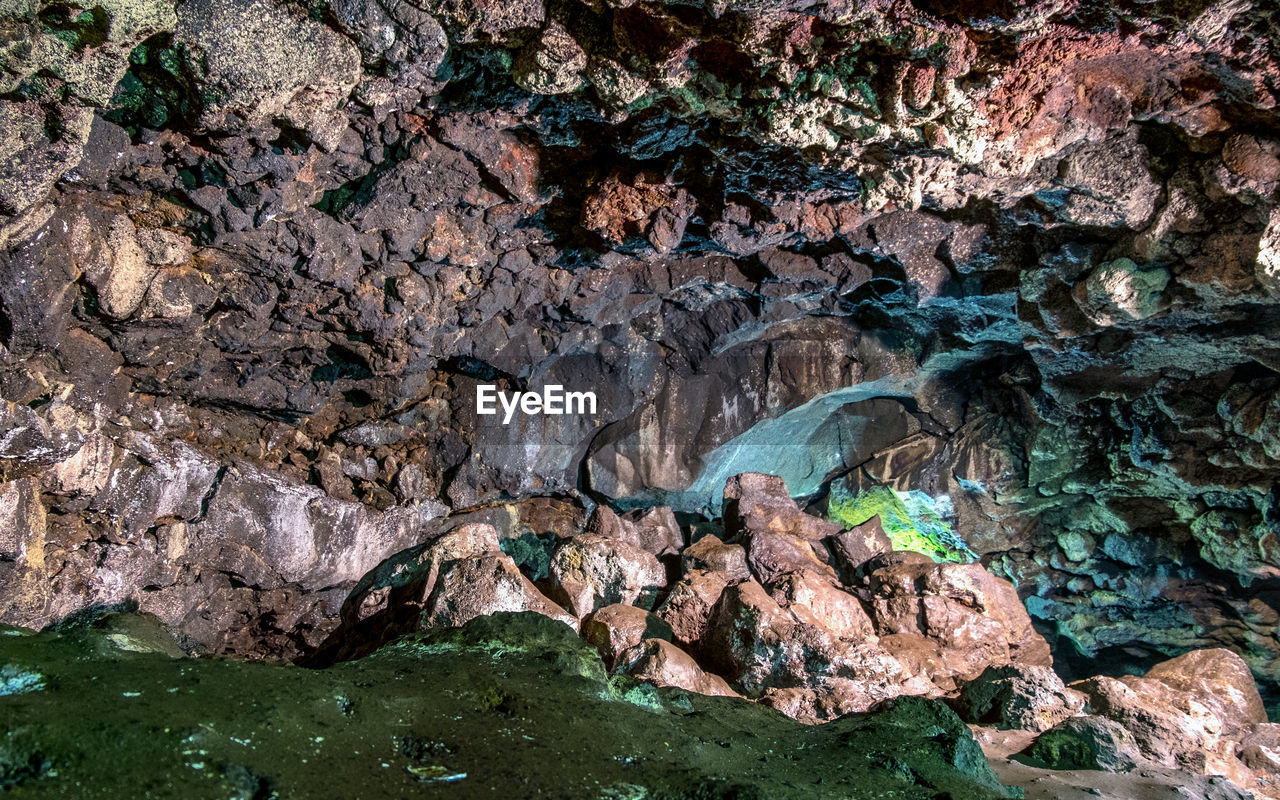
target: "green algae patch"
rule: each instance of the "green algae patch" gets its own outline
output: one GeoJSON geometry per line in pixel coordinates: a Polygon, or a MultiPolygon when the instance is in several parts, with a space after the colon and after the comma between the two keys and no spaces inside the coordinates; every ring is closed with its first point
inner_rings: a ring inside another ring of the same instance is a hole
{"type": "Polygon", "coordinates": [[[321,669],[219,658],[185,658],[114,647],[124,629],[138,638],[147,626],[120,619],[28,636],[0,637],[0,660],[43,675],[44,690],[0,697],[0,784],[16,797],[51,798],[399,798],[413,796],[463,798],[743,798],[948,798],[971,800],[1017,796],[998,784],[966,727],[945,706],[929,700],[902,699],[881,712],[851,716],[822,726],[802,726],[771,709],[735,698],[713,698],[608,679],[598,656],[565,625],[534,614],[498,614],[457,629],[410,635],[362,659],[321,669]]]}
{"type": "Polygon", "coordinates": [[[855,497],[835,487],[828,501],[828,518],[849,528],[862,524],[878,516],[884,531],[896,550],[912,551],[928,555],[936,561],[959,563],[970,563],[977,560],[977,556],[957,534],[943,517],[941,503],[928,495],[916,490],[901,492],[886,486],[876,486],[862,491],[855,497]]]}

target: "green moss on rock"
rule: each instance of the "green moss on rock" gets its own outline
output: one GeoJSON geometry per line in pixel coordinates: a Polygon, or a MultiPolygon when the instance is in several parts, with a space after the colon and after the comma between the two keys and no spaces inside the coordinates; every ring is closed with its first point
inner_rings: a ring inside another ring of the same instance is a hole
{"type": "Polygon", "coordinates": [[[875,486],[861,492],[854,498],[835,488],[828,502],[828,518],[849,528],[860,525],[878,516],[885,532],[896,550],[904,550],[922,553],[938,561],[961,563],[971,563],[978,558],[943,517],[940,502],[919,491],[900,492],[889,487],[875,486]]]}

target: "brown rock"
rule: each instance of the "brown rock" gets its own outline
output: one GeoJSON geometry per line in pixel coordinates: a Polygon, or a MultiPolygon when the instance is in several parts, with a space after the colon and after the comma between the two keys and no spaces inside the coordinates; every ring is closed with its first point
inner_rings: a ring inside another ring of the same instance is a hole
{"type": "Polygon", "coordinates": [[[892,543],[884,532],[879,517],[875,516],[866,522],[851,529],[829,536],[824,540],[833,557],[833,563],[846,584],[852,583],[857,570],[876,556],[892,552],[892,543]]]}
{"type": "Polygon", "coordinates": [[[875,598],[871,606],[876,629],[880,635],[905,633],[924,636],[939,643],[944,661],[953,676],[973,679],[988,666],[1012,663],[1048,666],[1051,662],[1048,644],[1033,629],[1028,615],[1011,584],[990,574],[980,565],[902,563],[880,568],[871,573],[869,582],[875,598]]]}
{"type": "Polygon", "coordinates": [[[654,614],[638,607],[622,604],[615,604],[599,609],[582,622],[581,635],[598,649],[608,668],[613,669],[618,662],[618,657],[623,651],[639,646],[645,639],[658,639],[671,640],[673,636],[672,627],[662,619],[654,614]]]}
{"type": "Polygon", "coordinates": [[[500,552],[491,552],[476,556],[463,557],[441,568],[422,618],[423,627],[458,627],[477,617],[502,612],[533,611],[563,622],[577,630],[577,620],[543,595],[521,572],[509,556],[500,552]]]}
{"type": "Polygon", "coordinates": [[[1146,673],[1145,678],[1157,680],[1174,689],[1188,694],[1207,707],[1224,722],[1224,733],[1233,737],[1257,724],[1268,722],[1267,714],[1251,672],[1240,656],[1224,648],[1193,651],[1155,665],[1146,673]]]}
{"type": "Polygon", "coordinates": [[[596,508],[587,524],[586,533],[620,540],[658,556],[679,553],[683,545],[683,537],[673,512],[669,507],[657,507],[641,510],[632,510],[619,515],[607,506],[601,505],[596,508]]]}
{"type": "Polygon", "coordinates": [[[500,550],[499,541],[496,530],[492,525],[481,523],[466,523],[454,528],[436,539],[426,551],[428,559],[433,560],[442,565],[464,558],[474,557],[500,550]]]}
{"type": "Polygon", "coordinates": [[[714,609],[725,589],[731,582],[729,575],[722,571],[695,570],[688,573],[675,585],[655,612],[671,626],[675,641],[687,648],[696,647],[706,634],[714,609]]]}
{"type": "Polygon", "coordinates": [[[857,598],[837,587],[827,579],[811,570],[803,570],[782,575],[770,585],[772,598],[793,613],[799,620],[827,629],[840,639],[862,641],[876,638],[870,618],[857,598]]]}
{"type": "Polygon", "coordinates": [[[669,184],[662,176],[641,174],[627,182],[619,175],[611,176],[601,183],[597,191],[587,198],[582,211],[582,225],[612,245],[621,245],[636,237],[644,236],[658,252],[668,252],[678,246],[683,237],[687,222],[696,207],[696,200],[683,188],[669,184]]]}
{"type": "Polygon", "coordinates": [[[747,561],[753,575],[763,583],[772,583],[785,573],[808,570],[832,581],[839,580],[834,569],[819,559],[809,541],[791,534],[761,531],[750,534],[747,540],[747,561]]]}
{"type": "Polygon", "coordinates": [[[1259,723],[1246,731],[1237,744],[1236,755],[1245,766],[1268,777],[1273,782],[1280,777],[1280,724],[1272,723],[1259,723]]]}
{"type": "Polygon", "coordinates": [[[726,544],[714,535],[708,535],[686,548],[681,555],[683,568],[687,572],[693,570],[704,570],[724,573],[729,580],[746,580],[751,574],[747,561],[747,552],[743,546],[726,544]]]}
{"type": "Polygon", "coordinates": [[[552,557],[549,572],[553,595],[564,603],[579,619],[604,606],[617,603],[626,603],[649,609],[656,601],[657,595],[666,585],[665,569],[655,556],[625,542],[592,535],[583,535],[563,541],[552,557]]]}
{"type": "Polygon", "coordinates": [[[724,519],[727,533],[731,535],[765,532],[785,534],[811,541],[817,541],[840,532],[842,528],[837,524],[803,513],[792,499],[782,478],[759,473],[744,473],[728,479],[724,491],[724,519]]]}
{"type": "Polygon", "coordinates": [[[916,634],[901,633],[879,637],[879,645],[902,664],[907,673],[914,678],[923,678],[933,684],[941,694],[948,694],[956,690],[956,684],[953,674],[943,657],[942,649],[938,642],[916,634]]]}
{"type": "Polygon", "coordinates": [[[718,673],[728,676],[751,696],[758,696],[771,686],[782,688],[805,685],[807,661],[812,657],[829,662],[834,656],[837,647],[831,634],[816,627],[799,625],[793,616],[774,601],[760,584],[752,580],[727,588],[721,596],[705,640],[705,648],[712,665],[718,673]]]}
{"type": "Polygon", "coordinates": [[[782,695],[776,702],[791,705],[797,718],[820,719],[870,707],[873,703],[904,693],[924,694],[935,688],[924,680],[915,681],[892,655],[872,642],[851,646],[824,628],[804,621],[777,604],[758,583],[750,581],[725,589],[704,642],[703,651],[710,665],[752,697],[772,697],[776,690],[797,689],[805,691],[782,695]]]}
{"type": "MultiPolygon", "coordinates": [[[[1089,710],[1122,724],[1132,735],[1143,756],[1167,767],[1227,776],[1243,786],[1251,785],[1255,778],[1237,756],[1247,748],[1236,743],[1260,732],[1257,726],[1267,720],[1252,677],[1239,656],[1222,648],[1191,652],[1154,666],[1144,677],[1128,676],[1118,679],[1099,676],[1071,685],[1088,696],[1089,710]]],[[[1260,763],[1263,751],[1249,752],[1251,762],[1260,763]]]]}
{"type": "Polygon", "coordinates": [[[1164,766],[1200,773],[1207,771],[1213,752],[1222,750],[1222,721],[1198,703],[1194,708],[1185,702],[1188,698],[1174,698],[1167,687],[1157,681],[1130,686],[1131,681],[1098,676],[1071,685],[1087,696],[1089,711],[1117,722],[1130,732],[1143,756],[1164,766]],[[1174,705],[1181,700],[1186,710],[1181,710],[1174,705]]]}
{"type": "Polygon", "coordinates": [[[623,655],[620,661],[627,662],[626,673],[659,686],[675,687],[703,695],[740,697],[723,678],[703,670],[692,657],[670,642],[660,638],[650,638],[623,655]]]}

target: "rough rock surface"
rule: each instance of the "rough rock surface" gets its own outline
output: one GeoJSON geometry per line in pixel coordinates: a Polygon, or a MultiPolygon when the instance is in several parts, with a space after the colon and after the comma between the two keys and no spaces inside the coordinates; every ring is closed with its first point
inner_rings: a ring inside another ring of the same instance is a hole
{"type": "MultiPolygon", "coordinates": [[[[106,0],[95,5],[16,0],[0,4],[0,622],[42,628],[88,607],[138,605],[202,652],[305,659],[354,654],[416,627],[439,582],[476,569],[531,603],[569,573],[554,558],[585,530],[644,553],[644,587],[615,594],[613,566],[558,583],[575,617],[650,589],[688,655],[703,662],[707,619],[750,579],[815,655],[840,638],[803,603],[787,606],[784,577],[805,569],[864,605],[878,639],[854,644],[921,692],[950,692],[994,663],[1047,664],[1046,635],[1065,678],[1128,674],[1194,650],[1238,652],[1269,703],[1280,685],[1280,352],[1280,37],[1268,2],[718,0],[714,2],[620,1],[106,0]],[[488,415],[477,410],[477,390],[595,392],[583,413],[488,415]],[[500,550],[432,568],[424,548],[461,521],[494,524],[500,550]],[[930,553],[942,566],[886,560],[888,550],[930,553]],[[726,574],[685,585],[692,568],[726,574]]],[[[770,686],[780,707],[809,709],[827,691],[787,666],[795,685],[770,686]]],[[[835,666],[818,670],[830,688],[846,679],[835,666]]]]}
{"type": "Polygon", "coordinates": [[[987,668],[980,676],[964,685],[953,707],[968,723],[993,724],[997,727],[1039,732],[1054,728],[1064,721],[1082,714],[1087,699],[1080,692],[1067,688],[1049,666],[1005,665],[987,668]]]}

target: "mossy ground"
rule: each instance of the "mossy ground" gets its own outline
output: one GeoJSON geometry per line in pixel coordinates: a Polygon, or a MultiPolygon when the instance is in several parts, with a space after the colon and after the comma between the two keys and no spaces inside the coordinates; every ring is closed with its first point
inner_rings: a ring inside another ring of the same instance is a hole
{"type": "Polygon", "coordinates": [[[42,686],[0,697],[0,781],[13,797],[256,798],[542,797],[589,798],[985,798],[1010,796],[995,780],[975,743],[953,714],[931,700],[905,699],[887,711],[809,728],[753,703],[609,681],[596,654],[561,623],[524,613],[481,619],[460,630],[407,637],[364,659],[321,670],[223,659],[174,659],[156,651],[137,630],[93,625],[59,633],[0,636],[0,663],[40,674],[42,686]]]}

